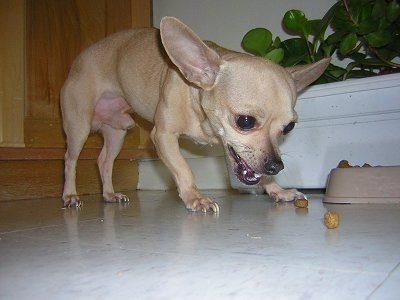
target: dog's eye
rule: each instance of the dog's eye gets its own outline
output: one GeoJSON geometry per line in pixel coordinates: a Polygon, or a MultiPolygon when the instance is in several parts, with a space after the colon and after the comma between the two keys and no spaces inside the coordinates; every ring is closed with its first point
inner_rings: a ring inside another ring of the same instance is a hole
{"type": "Polygon", "coordinates": [[[236,125],[237,125],[239,129],[244,130],[244,131],[253,129],[256,125],[256,120],[254,117],[247,115],[239,115],[236,120],[236,125]]]}
{"type": "Polygon", "coordinates": [[[288,134],[295,126],[295,122],[290,122],[289,124],[284,127],[283,132],[284,135],[288,134]]]}

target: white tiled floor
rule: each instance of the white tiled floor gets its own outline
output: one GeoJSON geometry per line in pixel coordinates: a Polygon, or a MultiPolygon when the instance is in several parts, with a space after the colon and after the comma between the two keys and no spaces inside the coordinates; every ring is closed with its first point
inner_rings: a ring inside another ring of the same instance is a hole
{"type": "Polygon", "coordinates": [[[321,195],[311,195],[309,209],[296,209],[292,203],[275,204],[265,196],[245,195],[224,191],[205,191],[219,202],[221,211],[218,216],[187,213],[174,192],[129,192],[131,201],[128,205],[102,203],[99,196],[85,196],[83,208],[62,210],[58,199],[49,199],[0,203],[0,299],[253,299],[400,299],[400,205],[323,205],[321,195]],[[321,220],[326,209],[336,211],[342,217],[339,229],[327,230],[321,220]]]}

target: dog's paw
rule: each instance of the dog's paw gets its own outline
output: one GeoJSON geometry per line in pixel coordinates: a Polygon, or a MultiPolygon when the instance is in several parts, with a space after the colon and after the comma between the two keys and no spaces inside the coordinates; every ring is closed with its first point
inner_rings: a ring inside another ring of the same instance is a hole
{"type": "Polygon", "coordinates": [[[112,203],[125,203],[129,202],[129,197],[123,194],[119,193],[110,193],[108,194],[103,196],[105,202],[112,203]]]}
{"type": "Polygon", "coordinates": [[[64,203],[63,208],[68,208],[75,207],[77,208],[82,206],[82,201],[80,201],[79,196],[75,194],[71,195],[68,195],[63,197],[63,201],[64,203]]]}
{"type": "Polygon", "coordinates": [[[280,202],[280,201],[284,202],[288,202],[293,201],[297,199],[307,199],[306,195],[300,192],[295,189],[290,189],[286,190],[282,190],[275,192],[270,193],[269,196],[276,202],[280,202]]]}
{"type": "Polygon", "coordinates": [[[219,213],[219,207],[217,203],[211,199],[206,197],[199,197],[194,199],[187,202],[186,205],[187,209],[192,212],[200,212],[204,213],[211,212],[217,214],[219,213]]]}

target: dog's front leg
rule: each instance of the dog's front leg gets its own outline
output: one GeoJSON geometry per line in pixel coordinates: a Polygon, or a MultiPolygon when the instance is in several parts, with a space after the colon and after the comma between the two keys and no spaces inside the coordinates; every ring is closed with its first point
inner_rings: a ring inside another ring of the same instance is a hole
{"type": "Polygon", "coordinates": [[[187,209],[191,211],[202,212],[211,211],[215,213],[219,213],[219,205],[211,199],[207,197],[202,196],[198,190],[195,184],[194,176],[185,160],[182,156],[179,149],[178,137],[177,135],[165,132],[161,132],[154,127],[151,136],[152,140],[155,145],[160,158],[171,172],[178,189],[179,195],[183,201],[187,209]]]}
{"type": "Polygon", "coordinates": [[[275,201],[277,202],[282,201],[287,202],[289,201],[293,201],[297,199],[307,199],[307,198],[304,194],[300,192],[295,189],[284,189],[277,184],[270,176],[267,176],[262,178],[261,184],[269,196],[271,198],[275,201]]]}

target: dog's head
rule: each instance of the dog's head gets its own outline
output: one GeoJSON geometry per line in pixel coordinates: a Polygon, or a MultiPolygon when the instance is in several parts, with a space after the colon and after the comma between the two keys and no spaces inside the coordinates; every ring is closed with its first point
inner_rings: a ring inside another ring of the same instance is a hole
{"type": "Polygon", "coordinates": [[[162,41],[165,49],[172,62],[176,65],[187,80],[202,89],[201,96],[201,104],[215,134],[220,137],[233,168],[239,180],[246,184],[254,184],[258,183],[262,175],[275,175],[284,168],[278,148],[278,138],[288,133],[294,128],[297,118],[294,108],[298,92],[318,78],[329,64],[329,58],[312,64],[285,69],[265,59],[224,49],[212,43],[205,43],[188,27],[173,17],[164,17],[160,27],[162,41]]]}

